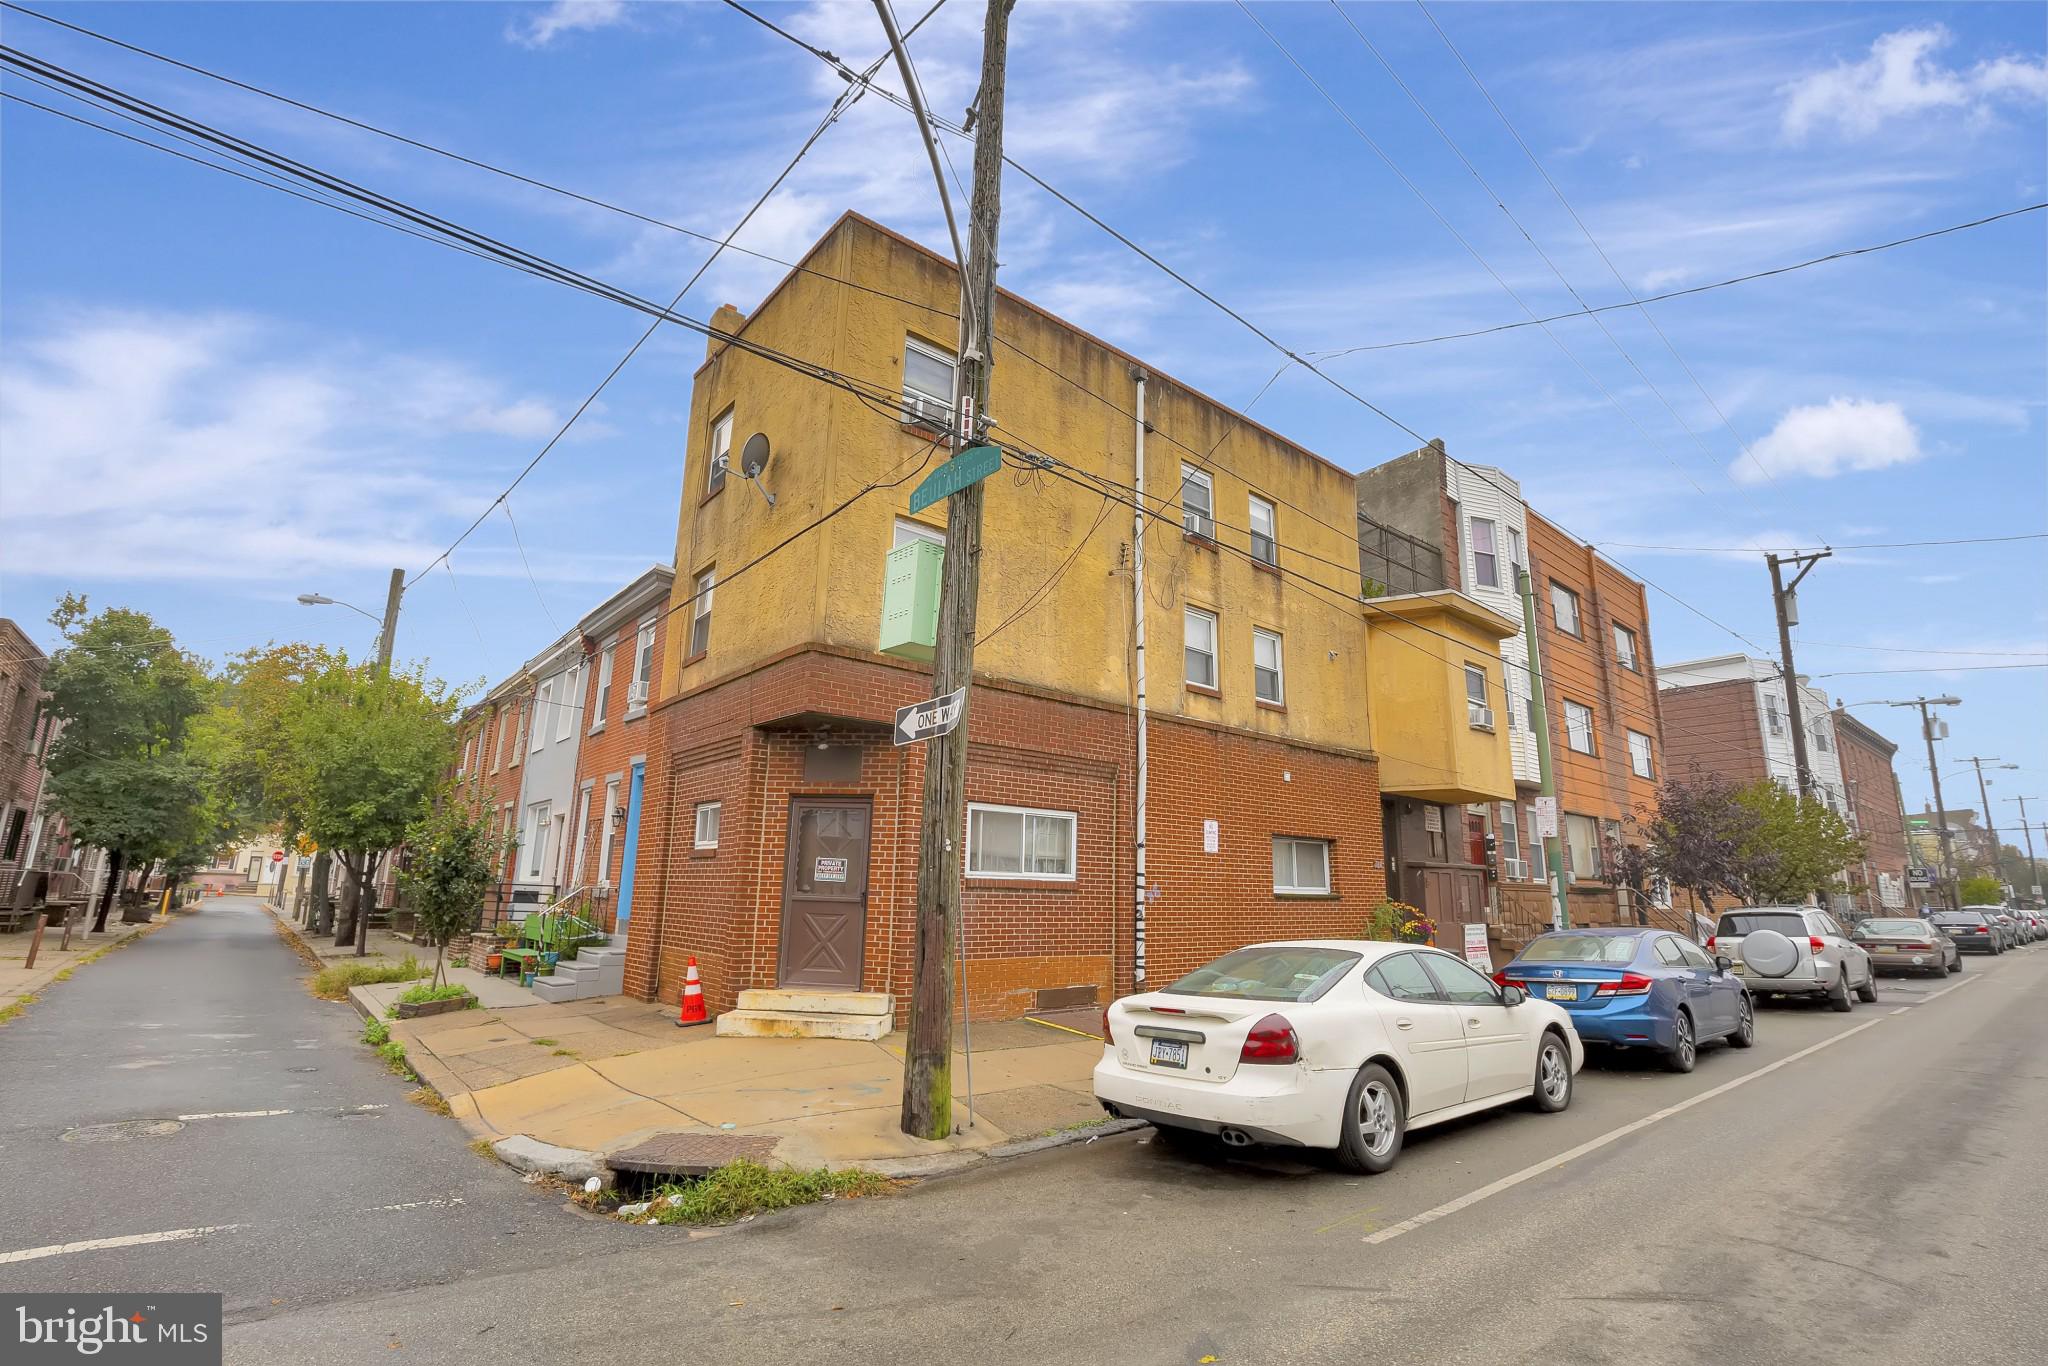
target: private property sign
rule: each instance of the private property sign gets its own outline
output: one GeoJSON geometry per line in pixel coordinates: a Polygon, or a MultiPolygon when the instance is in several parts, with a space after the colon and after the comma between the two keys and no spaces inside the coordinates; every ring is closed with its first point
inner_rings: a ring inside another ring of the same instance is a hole
{"type": "Polygon", "coordinates": [[[943,696],[897,709],[895,717],[894,744],[900,746],[936,738],[949,733],[957,726],[964,704],[967,689],[963,687],[943,696]]]}

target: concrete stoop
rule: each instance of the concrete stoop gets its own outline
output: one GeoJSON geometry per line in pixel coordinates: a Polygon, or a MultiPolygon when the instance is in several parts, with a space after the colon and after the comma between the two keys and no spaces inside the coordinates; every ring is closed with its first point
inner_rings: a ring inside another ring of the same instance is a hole
{"type": "Polygon", "coordinates": [[[717,1016],[715,1028],[718,1036],[764,1038],[822,1038],[871,1041],[882,1039],[893,1025],[894,999],[887,993],[784,990],[748,990],[738,993],[738,1009],[717,1016]]]}
{"type": "Polygon", "coordinates": [[[623,994],[623,978],[626,956],[625,942],[621,936],[612,935],[605,946],[583,946],[574,960],[558,962],[551,976],[535,979],[532,989],[536,998],[553,1003],[623,994]]]}

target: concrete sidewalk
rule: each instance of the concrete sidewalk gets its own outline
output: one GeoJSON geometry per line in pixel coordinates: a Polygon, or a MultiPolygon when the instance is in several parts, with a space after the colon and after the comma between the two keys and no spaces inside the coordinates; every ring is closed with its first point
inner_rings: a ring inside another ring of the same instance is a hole
{"type": "MultiPolygon", "coordinates": [[[[315,936],[265,900],[265,909],[291,932],[325,966],[356,962],[374,965],[397,965],[409,954],[431,973],[436,951],[429,945],[416,945],[407,938],[387,930],[371,929],[366,944],[366,954],[358,959],[352,943],[336,945],[330,936],[315,936]]],[[[511,979],[448,963],[443,970],[448,983],[467,987],[484,1008],[499,1010],[515,1009],[545,1004],[537,996],[511,979]]],[[[406,982],[351,987],[350,1000],[364,1015],[381,1017],[397,996],[416,983],[406,982]]]]}
{"type": "Polygon", "coordinates": [[[970,1163],[996,1149],[1093,1124],[1105,1118],[1091,1094],[1090,1075],[1102,1049],[1095,1038],[1025,1020],[976,1025],[973,1067],[976,1094],[971,1127],[965,1101],[967,1059],[956,1051],[953,1066],[957,1134],[943,1141],[916,1140],[899,1132],[904,1036],[895,1033],[879,1041],[718,1038],[708,1025],[679,1032],[667,1009],[616,997],[502,1012],[476,1010],[395,1023],[413,1068],[450,1103],[452,1112],[473,1134],[492,1139],[520,1134],[562,1147],[610,1154],[661,1132],[755,1135],[775,1139],[772,1160],[799,1168],[862,1166],[901,1175],[924,1174],[970,1163]]]}
{"type": "Polygon", "coordinates": [[[62,927],[45,929],[35,968],[25,967],[26,957],[34,934],[33,927],[0,936],[0,1012],[7,1011],[26,998],[31,998],[55,982],[69,976],[74,969],[168,921],[159,917],[146,924],[124,924],[119,921],[117,907],[103,934],[86,933],[92,920],[84,916],[74,930],[69,951],[59,949],[63,936],[62,927]]]}

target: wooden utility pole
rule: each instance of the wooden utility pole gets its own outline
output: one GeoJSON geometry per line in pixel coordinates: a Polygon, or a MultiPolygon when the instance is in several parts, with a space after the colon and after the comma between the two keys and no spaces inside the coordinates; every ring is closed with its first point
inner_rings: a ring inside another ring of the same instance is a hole
{"type": "Polygon", "coordinates": [[[1830,556],[1832,552],[1826,549],[1813,553],[1781,557],[1773,553],[1766,555],[1771,578],[1775,613],[1781,651],[1781,672],[1786,693],[1794,755],[1798,794],[1803,799],[1811,798],[1813,782],[1809,764],[1802,695],[1795,670],[1790,629],[1799,622],[1795,594],[1798,585],[1819,561],[1830,556]],[[1783,580],[1784,566],[1796,566],[1798,571],[1788,584],[1783,580]]]}
{"type": "Polygon", "coordinates": [[[391,573],[387,594],[387,600],[378,642],[378,663],[381,669],[388,672],[392,658],[396,625],[405,583],[404,571],[400,568],[394,568],[391,573]]]}
{"type": "Polygon", "coordinates": [[[1959,705],[1960,699],[1953,696],[1931,698],[1922,697],[1909,701],[1894,701],[1886,705],[1916,708],[1920,714],[1934,802],[1944,899],[1951,910],[1959,907],[1958,890],[1945,805],[1941,790],[1935,745],[1935,722],[1928,708],[1943,705],[1959,705]]]}
{"type": "MultiPolygon", "coordinates": [[[[959,940],[969,708],[964,700],[955,728],[929,742],[924,777],[912,982],[901,1116],[903,1133],[938,1140],[952,1133],[951,1083],[954,947],[959,940]]],[[[987,0],[981,81],[974,109],[975,147],[969,249],[961,266],[961,326],[952,423],[958,451],[979,444],[984,431],[993,344],[1008,18],[1015,0],[987,0]]],[[[984,489],[980,479],[951,494],[934,656],[934,697],[970,688],[974,658],[984,489]]],[[[929,151],[931,134],[916,81],[885,0],[877,1],[929,151]]]]}

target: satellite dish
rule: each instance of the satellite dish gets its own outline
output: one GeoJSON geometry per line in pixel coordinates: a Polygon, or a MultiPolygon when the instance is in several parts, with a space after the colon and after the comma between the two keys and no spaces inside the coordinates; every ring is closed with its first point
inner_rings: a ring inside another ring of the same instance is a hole
{"type": "Polygon", "coordinates": [[[765,434],[757,432],[746,441],[741,455],[741,470],[746,478],[757,480],[768,461],[770,454],[770,444],[765,434]]]}

